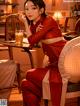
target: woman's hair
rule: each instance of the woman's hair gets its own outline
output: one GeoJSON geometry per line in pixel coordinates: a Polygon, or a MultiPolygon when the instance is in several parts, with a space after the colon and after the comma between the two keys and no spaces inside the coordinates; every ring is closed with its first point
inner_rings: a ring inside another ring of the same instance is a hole
{"type": "Polygon", "coordinates": [[[28,1],[34,2],[33,3],[34,5],[39,7],[39,9],[43,8],[44,10],[44,12],[41,14],[44,18],[46,16],[45,12],[45,4],[43,0],[26,0],[24,4],[24,8],[25,10],[25,6],[28,1]]]}

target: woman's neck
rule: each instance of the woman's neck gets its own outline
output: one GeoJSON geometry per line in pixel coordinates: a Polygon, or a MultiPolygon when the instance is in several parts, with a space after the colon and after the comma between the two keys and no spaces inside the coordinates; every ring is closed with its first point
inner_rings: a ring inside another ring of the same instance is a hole
{"type": "Polygon", "coordinates": [[[40,20],[41,16],[37,17],[37,19],[33,20],[33,23],[34,25],[40,20]]]}

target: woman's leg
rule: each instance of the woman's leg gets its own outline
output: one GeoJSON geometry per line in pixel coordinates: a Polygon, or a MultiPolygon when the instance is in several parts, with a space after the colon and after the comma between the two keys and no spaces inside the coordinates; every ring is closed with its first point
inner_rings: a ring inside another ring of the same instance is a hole
{"type": "Polygon", "coordinates": [[[22,87],[23,101],[26,106],[39,106],[39,103],[41,99],[42,95],[42,81],[45,75],[48,70],[49,69],[42,68],[38,68],[36,69],[32,69],[28,71],[26,77],[26,81],[22,81],[22,86],[21,84],[22,87]]]}
{"type": "Polygon", "coordinates": [[[57,69],[53,69],[55,70],[51,70],[50,73],[50,85],[51,95],[52,103],[53,105],[51,106],[60,106],[61,97],[62,87],[62,79],[60,74],[57,69]]]}
{"type": "Polygon", "coordinates": [[[22,86],[21,84],[22,88],[23,102],[24,106],[40,106],[40,101],[42,96],[42,92],[41,89],[37,88],[35,85],[30,82],[26,80],[24,81],[22,81],[22,86]]]}
{"type": "Polygon", "coordinates": [[[40,106],[40,98],[39,98],[35,95],[29,91],[26,91],[23,95],[23,106],[40,106]],[[26,96],[26,100],[25,98],[26,96]]]}

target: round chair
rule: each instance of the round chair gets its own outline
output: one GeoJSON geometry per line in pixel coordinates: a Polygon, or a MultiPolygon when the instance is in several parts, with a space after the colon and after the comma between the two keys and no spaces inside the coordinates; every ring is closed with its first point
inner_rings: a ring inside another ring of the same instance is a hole
{"type": "MultiPolygon", "coordinates": [[[[67,42],[61,52],[59,58],[58,65],[60,73],[62,77],[62,82],[63,84],[62,89],[61,102],[60,106],[65,106],[65,103],[66,97],[69,98],[76,97],[74,96],[79,97],[80,95],[80,37],[77,37],[67,42]],[[75,93],[71,95],[71,93],[69,96],[68,92],[68,90],[70,94],[70,92],[75,93]],[[73,88],[75,89],[70,89],[73,88]]],[[[50,98],[50,90],[47,90],[48,95],[44,96],[43,94],[43,97],[44,101],[45,99],[48,100],[48,105],[46,106],[52,106],[50,98]]],[[[44,83],[47,85],[44,91],[46,91],[47,88],[49,88],[49,81],[47,80],[48,81],[44,83]]]]}
{"type": "Polygon", "coordinates": [[[76,37],[78,38],[75,38],[70,41],[66,44],[61,52],[59,59],[59,63],[58,61],[59,65],[58,63],[60,73],[61,73],[63,83],[62,92],[61,102],[61,106],[65,106],[65,102],[66,98],[80,97],[80,70],[79,72],[80,68],[80,37],[76,37]]]}

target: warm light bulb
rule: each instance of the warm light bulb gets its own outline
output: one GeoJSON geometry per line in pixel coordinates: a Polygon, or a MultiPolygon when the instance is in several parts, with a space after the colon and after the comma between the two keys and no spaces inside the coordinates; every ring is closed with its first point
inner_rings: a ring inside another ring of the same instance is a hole
{"type": "Polygon", "coordinates": [[[53,16],[54,19],[58,20],[62,18],[63,17],[60,11],[56,11],[53,16]]]}

